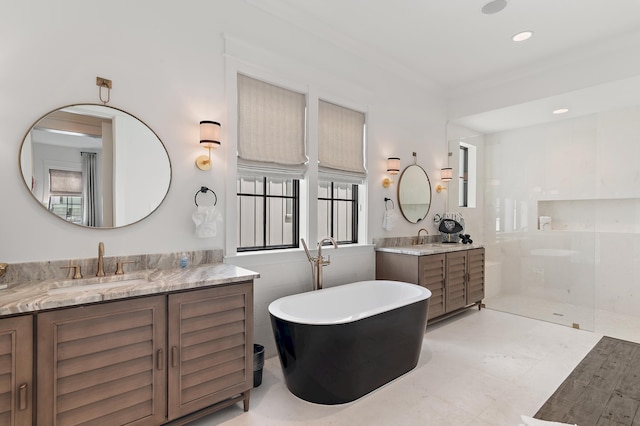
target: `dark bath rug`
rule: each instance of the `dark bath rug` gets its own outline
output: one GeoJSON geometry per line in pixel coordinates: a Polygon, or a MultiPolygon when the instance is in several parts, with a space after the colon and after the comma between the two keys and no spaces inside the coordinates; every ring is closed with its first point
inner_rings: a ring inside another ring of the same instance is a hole
{"type": "Polygon", "coordinates": [[[538,419],[588,426],[619,425],[640,426],[640,344],[626,341],[605,336],[600,340],[538,411],[534,417],[538,419]]]}

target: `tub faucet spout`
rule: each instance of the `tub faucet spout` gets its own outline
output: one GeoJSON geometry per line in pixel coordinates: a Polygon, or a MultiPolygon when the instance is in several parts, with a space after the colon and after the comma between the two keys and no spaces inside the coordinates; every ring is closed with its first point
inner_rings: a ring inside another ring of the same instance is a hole
{"type": "Polygon", "coordinates": [[[338,246],[338,245],[336,241],[331,237],[324,237],[318,244],[318,256],[322,256],[322,247],[325,242],[330,242],[337,250],[338,246]]]}
{"type": "Polygon", "coordinates": [[[312,272],[313,290],[318,290],[323,288],[323,279],[322,268],[330,264],[330,256],[325,260],[322,255],[322,245],[326,242],[330,242],[337,250],[338,244],[332,237],[326,237],[318,243],[318,254],[316,257],[312,257],[304,239],[301,239],[302,244],[308,259],[311,265],[312,272]]]}

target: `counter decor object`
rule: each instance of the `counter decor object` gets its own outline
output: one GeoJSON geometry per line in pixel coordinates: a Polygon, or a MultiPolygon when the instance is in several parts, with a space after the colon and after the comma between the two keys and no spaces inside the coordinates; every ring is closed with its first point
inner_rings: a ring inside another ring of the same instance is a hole
{"type": "Polygon", "coordinates": [[[540,216],[539,219],[539,229],[545,231],[551,230],[552,228],[552,218],[549,216],[540,216]]]}

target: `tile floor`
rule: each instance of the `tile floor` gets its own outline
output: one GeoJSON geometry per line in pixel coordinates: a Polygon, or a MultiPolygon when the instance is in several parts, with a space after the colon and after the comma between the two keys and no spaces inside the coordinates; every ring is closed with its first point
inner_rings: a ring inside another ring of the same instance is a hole
{"type": "Polygon", "coordinates": [[[286,389],[277,356],[265,361],[262,385],[252,391],[250,411],[244,414],[240,403],[191,424],[190,426],[283,425],[412,425],[443,426],[447,425],[514,426],[520,424],[520,414],[533,415],[566,377],[603,335],[488,309],[478,310],[473,309],[453,318],[427,327],[420,361],[414,370],[352,403],[335,406],[326,406],[309,403],[294,396],[286,389]]]}
{"type": "Polygon", "coordinates": [[[590,330],[600,334],[632,341],[640,342],[640,313],[633,316],[561,302],[551,301],[547,299],[512,294],[484,298],[483,302],[491,309],[512,313],[564,325],[571,327],[573,323],[577,323],[581,329],[590,330]]]}

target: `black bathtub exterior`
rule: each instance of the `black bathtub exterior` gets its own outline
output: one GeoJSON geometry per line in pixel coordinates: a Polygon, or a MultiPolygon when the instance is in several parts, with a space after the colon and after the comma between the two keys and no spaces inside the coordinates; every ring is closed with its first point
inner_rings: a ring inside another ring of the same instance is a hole
{"type": "Polygon", "coordinates": [[[427,320],[429,298],[402,307],[349,323],[330,325],[310,325],[287,322],[270,314],[272,327],[287,388],[296,396],[310,402],[329,405],[346,403],[357,399],[415,368],[419,359],[427,320]]]}

